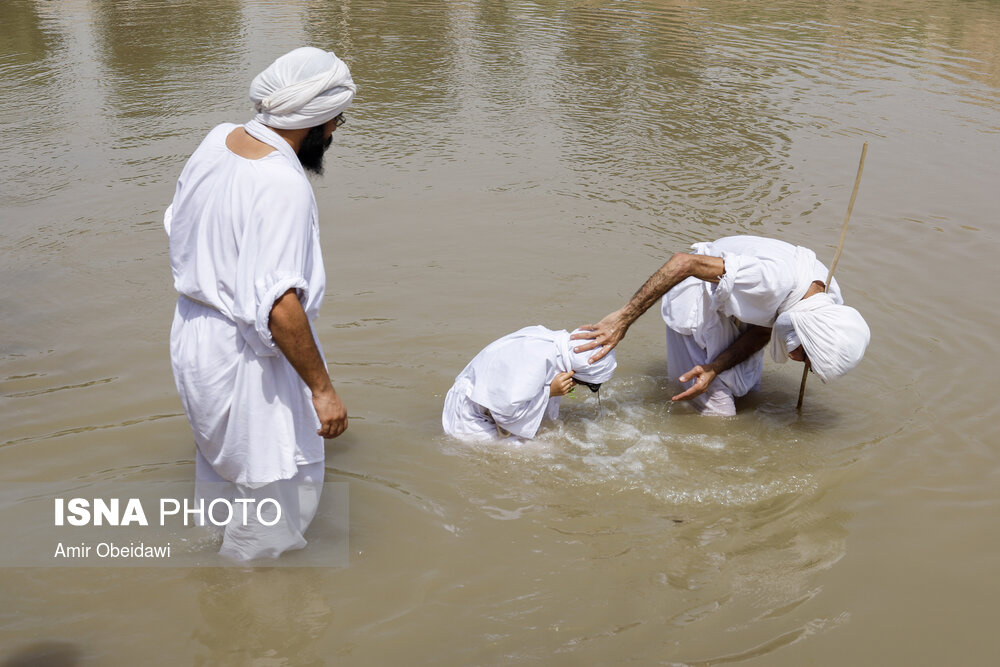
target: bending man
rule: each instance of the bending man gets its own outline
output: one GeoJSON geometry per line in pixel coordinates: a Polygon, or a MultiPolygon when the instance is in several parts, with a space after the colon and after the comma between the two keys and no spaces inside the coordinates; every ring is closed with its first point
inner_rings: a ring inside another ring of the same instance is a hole
{"type": "MultiPolygon", "coordinates": [[[[318,314],[325,290],[325,271],[320,249],[317,205],[305,170],[322,174],[323,156],[356,91],[348,67],[332,53],[313,48],[299,48],[281,57],[251,82],[250,98],[258,114],[246,125],[222,124],[211,130],[184,167],[164,222],[169,238],[171,267],[178,298],[171,334],[171,360],[178,391],[195,438],[197,482],[232,483],[234,495],[248,497],[265,485],[286,480],[323,484],[324,438],[335,438],[348,427],[347,412],[331,381],[311,323],[318,314]]],[[[311,520],[319,494],[309,500],[303,494],[301,507],[282,507],[302,519],[283,535],[248,527],[227,527],[221,552],[242,561],[305,546],[301,533],[311,520]]]]}
{"type": "Polygon", "coordinates": [[[747,236],[736,236],[692,245],[693,253],[676,253],[646,281],[627,304],[572,338],[589,340],[575,349],[578,353],[601,347],[591,359],[600,359],[617,345],[633,322],[662,296],[661,311],[666,324],[668,371],[671,378],[685,385],[685,390],[671,400],[690,400],[703,415],[735,415],[734,399],[760,387],[764,348],[770,342],[771,357],[781,364],[788,358],[807,362],[825,383],[842,375],[860,363],[870,339],[870,330],[858,311],[845,305],[835,279],[826,292],[827,269],[809,249],[773,239],[747,236]]]}

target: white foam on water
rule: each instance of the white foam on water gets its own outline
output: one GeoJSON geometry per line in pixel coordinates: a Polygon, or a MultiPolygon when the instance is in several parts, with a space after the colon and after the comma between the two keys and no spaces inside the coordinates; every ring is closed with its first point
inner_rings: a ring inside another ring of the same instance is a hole
{"type": "Polygon", "coordinates": [[[463,448],[466,455],[482,458],[499,467],[490,474],[504,480],[524,480],[523,495],[531,497],[546,493],[560,499],[567,488],[590,489],[595,493],[633,493],[672,506],[715,506],[739,507],[757,504],[783,495],[807,493],[815,488],[816,480],[782,454],[790,434],[758,426],[750,438],[746,426],[693,415],[675,415],[662,403],[643,395],[644,383],[618,382],[602,389],[602,410],[596,414],[596,397],[587,396],[582,400],[563,400],[558,422],[545,422],[535,440],[510,439],[473,442],[463,448]],[[691,427],[704,428],[704,432],[690,432],[691,427]]]}

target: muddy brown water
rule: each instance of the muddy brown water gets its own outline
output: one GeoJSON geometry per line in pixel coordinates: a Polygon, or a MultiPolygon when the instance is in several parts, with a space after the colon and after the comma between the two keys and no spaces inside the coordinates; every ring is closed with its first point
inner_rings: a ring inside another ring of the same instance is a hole
{"type": "Polygon", "coordinates": [[[350,483],[350,567],[300,569],[0,568],[0,662],[51,653],[69,664],[342,665],[817,664],[995,664],[1000,648],[995,626],[1000,570],[996,259],[1000,253],[1000,4],[986,0],[891,2],[338,2],[5,0],[0,9],[0,218],[0,480],[89,486],[193,477],[192,443],[170,375],[167,340],[174,301],[161,217],[185,159],[213,124],[248,119],[247,83],[276,56],[303,43],[333,49],[349,63],[360,91],[329,154],[327,175],[315,181],[329,285],[318,328],[336,385],[350,410],[351,430],[327,446],[327,480],[350,483]],[[810,380],[801,417],[794,410],[800,366],[766,364],[763,391],[743,401],[736,419],[711,420],[669,403],[662,324],[654,310],[639,320],[619,349],[619,372],[602,391],[603,413],[579,397],[564,404],[565,419],[525,446],[466,446],[441,437],[439,408],[455,374],[487,342],[530,323],[562,328],[596,320],[619,305],[671,254],[695,241],[744,232],[784,238],[831,260],[864,141],[871,146],[838,277],[847,299],[867,317],[874,337],[864,364],[835,385],[810,380]]]}

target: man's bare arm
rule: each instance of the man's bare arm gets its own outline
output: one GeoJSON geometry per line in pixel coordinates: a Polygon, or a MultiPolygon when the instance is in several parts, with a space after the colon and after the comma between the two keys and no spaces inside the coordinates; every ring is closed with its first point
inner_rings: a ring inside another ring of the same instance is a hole
{"type": "Polygon", "coordinates": [[[622,308],[607,315],[598,323],[578,327],[588,332],[575,334],[571,338],[588,341],[575,348],[574,352],[583,352],[602,346],[591,358],[591,363],[601,359],[613,349],[624,336],[630,325],[671,289],[685,279],[692,276],[710,282],[717,282],[725,271],[723,258],[685,253],[676,253],[657,271],[653,274],[622,308]]]}
{"type": "Polygon", "coordinates": [[[696,366],[679,377],[679,381],[684,382],[697,378],[694,385],[671,399],[674,401],[688,400],[705,392],[718,374],[741,363],[763,348],[768,343],[771,333],[771,328],[753,325],[739,336],[731,345],[708,364],[696,366]]]}
{"type": "Polygon", "coordinates": [[[270,313],[269,328],[278,347],[312,393],[313,404],[321,425],[317,433],[326,438],[335,438],[348,428],[347,411],[331,383],[328,372],[316,345],[308,319],[299,301],[296,291],[291,289],[277,299],[270,313]]]}

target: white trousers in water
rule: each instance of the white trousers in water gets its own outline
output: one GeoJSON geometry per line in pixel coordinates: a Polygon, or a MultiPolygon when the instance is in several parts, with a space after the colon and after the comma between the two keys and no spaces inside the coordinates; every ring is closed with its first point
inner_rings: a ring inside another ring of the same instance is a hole
{"type": "MultiPolygon", "coordinates": [[[[672,380],[679,383],[679,377],[697,365],[703,365],[711,361],[707,356],[707,352],[696,344],[693,336],[680,334],[668,327],[666,331],[666,339],[668,374],[672,380]]],[[[687,402],[704,415],[713,416],[732,416],[736,414],[733,391],[717,377],[706,392],[687,402]]],[[[694,384],[694,379],[682,384],[686,389],[694,384]]]]}
{"type": "Polygon", "coordinates": [[[300,465],[298,473],[290,479],[281,480],[253,488],[228,481],[217,474],[210,464],[196,448],[196,469],[195,502],[203,501],[206,509],[213,500],[221,498],[227,500],[236,510],[234,518],[224,528],[220,555],[235,561],[247,561],[264,558],[275,558],[286,551],[304,548],[307,542],[303,535],[316,513],[322,491],[325,470],[323,462],[300,465]],[[260,505],[263,520],[270,522],[275,518],[274,503],[261,504],[264,499],[273,499],[281,508],[281,518],[272,526],[265,525],[258,520],[257,509],[260,505]],[[253,503],[240,505],[234,501],[241,498],[252,499],[253,503]],[[247,519],[244,524],[242,510],[245,506],[247,519]]]}

